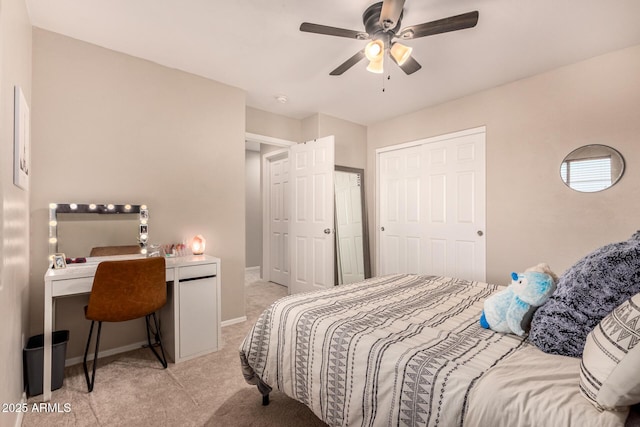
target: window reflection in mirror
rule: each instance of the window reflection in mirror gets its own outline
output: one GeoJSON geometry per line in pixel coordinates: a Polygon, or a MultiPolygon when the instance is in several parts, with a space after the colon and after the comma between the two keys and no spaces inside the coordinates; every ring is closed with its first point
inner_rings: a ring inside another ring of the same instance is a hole
{"type": "Polygon", "coordinates": [[[335,198],[336,278],[336,285],[356,282],[371,277],[368,244],[368,232],[364,204],[363,170],[359,169],[336,166],[334,174],[335,198]]]}
{"type": "Polygon", "coordinates": [[[618,151],[608,146],[594,144],[581,147],[573,151],[565,157],[561,165],[560,172],[562,180],[566,185],[575,190],[581,192],[597,192],[608,188],[615,184],[622,176],[624,169],[624,159],[618,151]]]}

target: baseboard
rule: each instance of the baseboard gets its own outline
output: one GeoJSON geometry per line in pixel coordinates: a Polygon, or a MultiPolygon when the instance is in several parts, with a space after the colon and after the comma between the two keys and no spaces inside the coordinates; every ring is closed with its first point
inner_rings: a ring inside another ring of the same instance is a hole
{"type": "MultiPolygon", "coordinates": [[[[146,340],[124,346],[106,350],[101,350],[99,353],[99,357],[104,357],[113,355],[129,351],[138,349],[148,344],[146,340]]],[[[65,366],[69,366],[77,364],[83,362],[84,356],[77,356],[79,357],[70,358],[65,360],[65,366]]],[[[88,355],[87,360],[93,360],[94,356],[92,351],[88,355]]]]}
{"type": "MultiPolygon", "coordinates": [[[[106,350],[99,352],[99,357],[104,357],[113,355],[129,351],[138,349],[148,344],[146,340],[124,346],[106,350]]],[[[221,327],[229,326],[234,324],[243,322],[247,320],[246,316],[236,318],[227,320],[221,322],[221,327]]],[[[83,362],[84,355],[72,358],[65,359],[65,366],[69,366],[77,364],[83,362]]],[[[91,351],[87,358],[89,360],[93,360],[93,354],[91,351]]]]}
{"type": "Polygon", "coordinates": [[[246,267],[245,270],[247,272],[258,271],[260,270],[260,266],[254,266],[252,267],[246,267]]]}
{"type": "MultiPolygon", "coordinates": [[[[16,410],[17,414],[16,420],[14,426],[17,427],[21,427],[23,418],[24,411],[17,411],[16,410]]],[[[27,404],[27,399],[26,392],[23,392],[21,397],[21,401],[20,402],[23,406],[27,404]]]]}
{"type": "Polygon", "coordinates": [[[224,327],[239,323],[244,322],[248,319],[247,318],[246,316],[242,316],[242,317],[226,320],[221,322],[221,327],[224,327]]]}
{"type": "MultiPolygon", "coordinates": [[[[105,357],[129,351],[138,349],[148,344],[146,340],[124,346],[106,350],[99,352],[99,357],[105,357]]],[[[234,324],[243,322],[247,320],[246,315],[241,317],[227,320],[221,322],[221,327],[229,326],[234,324]]],[[[81,363],[83,360],[84,356],[77,356],[79,357],[69,358],[65,360],[65,366],[69,366],[81,363]]],[[[93,360],[93,354],[91,351],[87,358],[89,360],[93,360]]]]}

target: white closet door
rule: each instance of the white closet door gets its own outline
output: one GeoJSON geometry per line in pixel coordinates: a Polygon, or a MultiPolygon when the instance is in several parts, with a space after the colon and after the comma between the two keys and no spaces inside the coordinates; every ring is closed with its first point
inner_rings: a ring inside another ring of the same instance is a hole
{"type": "Polygon", "coordinates": [[[485,132],[474,130],[418,141],[413,145],[378,153],[379,175],[379,260],[378,269],[380,274],[405,273],[430,274],[484,281],[486,276],[485,213],[485,132]]]}
{"type": "Polygon", "coordinates": [[[422,145],[422,157],[425,163],[424,172],[424,237],[426,244],[424,264],[426,273],[437,275],[484,281],[486,276],[486,249],[484,233],[485,225],[485,133],[477,133],[422,145]]]}
{"type": "Polygon", "coordinates": [[[334,285],[334,183],[333,179],[334,165],[334,136],[329,136],[302,144],[291,146],[290,159],[291,206],[289,226],[291,255],[290,294],[326,288],[334,285]]]}
{"type": "Polygon", "coordinates": [[[422,196],[422,163],[420,146],[408,148],[381,153],[379,159],[380,173],[380,212],[379,216],[381,226],[379,231],[380,253],[380,261],[379,270],[381,275],[400,273],[422,273],[424,269],[422,265],[423,251],[421,202],[422,196]]]}

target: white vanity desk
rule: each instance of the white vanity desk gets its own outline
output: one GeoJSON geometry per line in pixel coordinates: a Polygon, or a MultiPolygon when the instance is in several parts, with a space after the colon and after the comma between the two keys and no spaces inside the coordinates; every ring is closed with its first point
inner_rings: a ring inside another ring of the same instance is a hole
{"type": "MultiPolygon", "coordinates": [[[[220,337],[220,259],[206,255],[193,255],[166,259],[167,303],[161,312],[161,326],[165,353],[176,363],[218,350],[220,337]]],[[[140,258],[142,255],[124,255],[120,256],[96,257],[87,258],[87,263],[70,264],[64,269],[48,269],[45,275],[44,328],[43,401],[49,401],[51,397],[51,371],[52,333],[54,325],[55,307],[55,298],[90,293],[97,266],[101,261],[107,261],[140,258]]]]}

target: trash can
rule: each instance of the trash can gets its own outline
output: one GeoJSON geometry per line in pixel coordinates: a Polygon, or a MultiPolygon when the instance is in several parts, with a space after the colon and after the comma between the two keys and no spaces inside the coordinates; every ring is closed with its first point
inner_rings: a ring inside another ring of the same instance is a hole
{"type": "MultiPolygon", "coordinates": [[[[29,338],[25,348],[23,350],[23,360],[24,380],[27,390],[27,396],[35,396],[43,393],[43,373],[44,351],[44,335],[40,334],[29,338]]],[[[52,335],[52,352],[51,375],[51,389],[54,390],[61,388],[63,384],[67,342],[69,339],[69,330],[62,330],[60,331],[54,331],[52,335]]]]}

